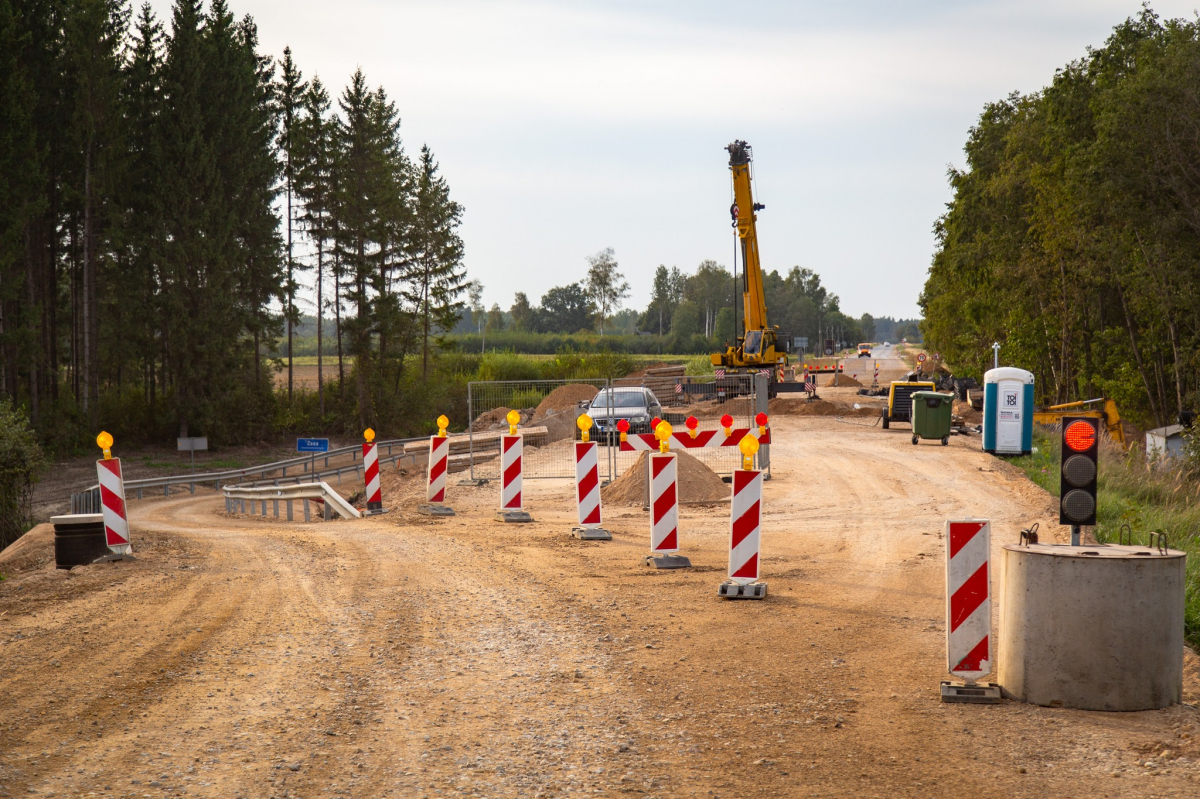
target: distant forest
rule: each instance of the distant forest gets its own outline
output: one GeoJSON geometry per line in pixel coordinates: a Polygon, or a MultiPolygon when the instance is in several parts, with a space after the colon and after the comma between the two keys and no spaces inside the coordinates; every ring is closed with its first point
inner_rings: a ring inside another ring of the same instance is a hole
{"type": "Polygon", "coordinates": [[[1041,399],[1063,401],[1107,396],[1116,399],[1123,414],[1157,426],[1173,422],[1183,410],[1195,408],[1200,384],[1200,91],[1200,22],[1183,20],[1162,21],[1148,8],[1117,27],[1105,44],[1058,70],[1048,88],[1030,95],[1015,94],[986,106],[966,142],[966,166],[949,174],[955,198],[937,225],[938,247],[921,300],[927,344],[976,377],[991,364],[991,342],[1000,341],[1002,363],[1033,370],[1041,399]]]}

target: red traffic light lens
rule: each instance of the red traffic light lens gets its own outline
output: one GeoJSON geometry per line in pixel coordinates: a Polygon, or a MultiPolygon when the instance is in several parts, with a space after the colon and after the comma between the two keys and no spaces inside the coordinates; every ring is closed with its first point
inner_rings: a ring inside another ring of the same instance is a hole
{"type": "Polygon", "coordinates": [[[732,427],[733,423],[733,418],[730,414],[726,414],[721,417],[720,422],[722,427],[727,428],[732,427]]]}
{"type": "Polygon", "coordinates": [[[617,423],[618,432],[627,433],[630,427],[630,425],[627,419],[620,419],[617,423]]]}
{"type": "Polygon", "coordinates": [[[756,415],[755,419],[755,423],[760,426],[765,426],[768,422],[768,417],[766,413],[761,412],[756,415]]]}
{"type": "Polygon", "coordinates": [[[688,416],[685,422],[686,427],[690,430],[695,430],[698,425],[698,419],[693,416],[688,416]]]}
{"type": "Polygon", "coordinates": [[[1067,447],[1076,452],[1081,452],[1091,449],[1096,443],[1096,429],[1091,423],[1081,420],[1076,420],[1069,425],[1065,431],[1063,439],[1067,447]]]}

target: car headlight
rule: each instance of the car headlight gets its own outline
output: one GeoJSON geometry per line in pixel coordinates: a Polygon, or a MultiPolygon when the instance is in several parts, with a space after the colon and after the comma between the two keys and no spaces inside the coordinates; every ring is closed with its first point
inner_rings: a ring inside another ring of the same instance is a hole
{"type": "Polygon", "coordinates": [[[638,423],[644,423],[648,421],[648,417],[643,415],[631,417],[631,422],[638,423]]]}

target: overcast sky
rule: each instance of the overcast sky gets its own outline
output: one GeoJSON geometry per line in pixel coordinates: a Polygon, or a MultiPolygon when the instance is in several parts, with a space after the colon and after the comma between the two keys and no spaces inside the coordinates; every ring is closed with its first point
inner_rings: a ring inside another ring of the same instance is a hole
{"type": "MultiPolygon", "coordinates": [[[[256,18],[263,50],[278,57],[288,44],[306,78],[315,73],[337,94],[358,65],[397,102],[408,152],[430,144],[465,214],[462,228],[469,274],[485,283],[485,302],[509,308],[515,291],[525,291],[535,303],[548,288],[583,278],[586,256],[611,245],[633,289],[626,307],[645,307],[654,268],[661,263],[691,272],[706,257],[732,267],[734,243],[728,212],[732,193],[724,145],[743,138],[754,147],[757,199],[767,206],[758,219],[764,269],[812,268],[842,299],[843,311],[913,317],[934,246],[931,226],[950,198],[945,169],[963,165],[962,145],[983,104],[1015,91],[1033,92],[1049,82],[1055,69],[1106,39],[1112,27],[1141,8],[1136,0],[1009,0],[1005,2],[902,2],[875,0],[764,2],[566,2],[319,0],[229,0],[234,13],[256,18]]],[[[1193,16],[1198,0],[1153,3],[1163,17],[1193,16]]],[[[151,3],[169,26],[170,1],[151,3]]]]}

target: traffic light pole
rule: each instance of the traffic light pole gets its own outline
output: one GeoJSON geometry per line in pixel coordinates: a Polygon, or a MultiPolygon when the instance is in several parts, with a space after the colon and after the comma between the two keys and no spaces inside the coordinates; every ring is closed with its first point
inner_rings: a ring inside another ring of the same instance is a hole
{"type": "Polygon", "coordinates": [[[1071,546],[1081,546],[1081,526],[1077,525],[1071,525],[1071,546]]]}

